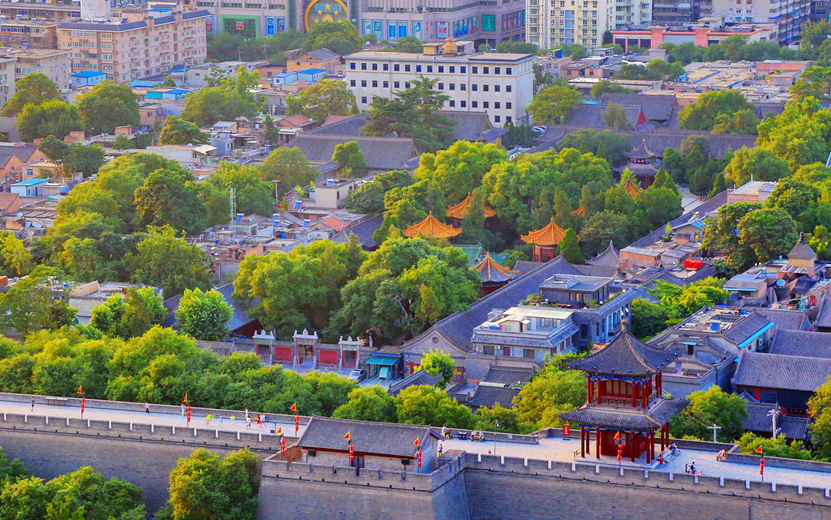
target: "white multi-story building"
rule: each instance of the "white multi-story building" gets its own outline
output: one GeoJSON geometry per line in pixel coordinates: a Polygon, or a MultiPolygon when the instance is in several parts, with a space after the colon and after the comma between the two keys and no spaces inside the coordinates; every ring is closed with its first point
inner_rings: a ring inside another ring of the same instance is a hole
{"type": "Polygon", "coordinates": [[[543,48],[548,48],[578,44],[590,50],[601,46],[604,31],[608,30],[614,14],[614,0],[526,0],[527,21],[526,30],[526,40],[543,48]]]}
{"type": "Polygon", "coordinates": [[[811,8],[811,0],[713,0],[711,16],[727,23],[769,23],[774,24],[775,30],[770,36],[771,41],[784,45],[792,43],[800,38],[802,27],[810,22],[811,8]]]}
{"type": "Polygon", "coordinates": [[[533,98],[533,56],[528,54],[487,53],[475,55],[464,53],[472,47],[472,42],[449,42],[445,45],[435,44],[425,44],[425,53],[421,54],[364,51],[346,56],[346,81],[354,93],[360,110],[367,110],[375,96],[390,98],[393,92],[409,88],[412,81],[422,76],[436,81],[434,88],[449,97],[444,108],[451,111],[486,112],[492,124],[498,128],[508,122],[520,123],[526,121],[526,108],[533,98]]]}

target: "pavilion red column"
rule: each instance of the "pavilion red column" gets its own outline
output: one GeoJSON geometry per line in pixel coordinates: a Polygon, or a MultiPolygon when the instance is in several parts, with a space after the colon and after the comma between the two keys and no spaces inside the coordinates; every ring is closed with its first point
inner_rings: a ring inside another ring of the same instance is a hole
{"type": "Polygon", "coordinates": [[[656,393],[658,397],[662,396],[663,392],[662,391],[662,373],[658,372],[656,376],[656,393]]]}
{"type": "Polygon", "coordinates": [[[637,383],[632,383],[632,407],[636,409],[636,403],[637,397],[639,390],[639,384],[637,383]]]}
{"type": "Polygon", "coordinates": [[[648,398],[649,392],[648,385],[643,383],[642,388],[642,409],[646,409],[647,405],[648,398]]]}
{"type": "Polygon", "coordinates": [[[635,442],[635,436],[634,432],[627,432],[627,442],[629,445],[631,462],[635,462],[635,456],[637,449],[635,442]]]}
{"type": "Polygon", "coordinates": [[[582,425],[580,428],[581,455],[581,458],[585,458],[585,429],[582,425]]]}
{"type": "Polygon", "coordinates": [[[593,383],[591,379],[587,378],[587,402],[590,403],[592,402],[593,388],[593,383]]]}
{"type": "Polygon", "coordinates": [[[599,427],[595,427],[595,442],[596,454],[596,458],[600,459],[601,448],[600,450],[601,440],[601,433],[599,427]]]}
{"type": "Polygon", "coordinates": [[[651,435],[649,432],[646,436],[647,445],[646,448],[646,463],[649,464],[651,463],[651,459],[652,451],[650,446],[651,444],[651,435]]]}

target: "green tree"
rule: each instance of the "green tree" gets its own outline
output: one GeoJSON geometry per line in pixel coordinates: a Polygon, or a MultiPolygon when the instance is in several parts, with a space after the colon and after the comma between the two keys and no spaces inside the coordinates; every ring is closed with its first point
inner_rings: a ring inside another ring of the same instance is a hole
{"type": "Polygon", "coordinates": [[[229,188],[234,188],[235,201],[238,211],[246,214],[271,215],[274,210],[274,190],[272,184],[262,179],[261,172],[258,168],[230,162],[223,162],[217,170],[207,179],[200,184],[213,188],[213,190],[201,190],[203,199],[208,206],[213,205],[220,208],[217,213],[222,217],[221,222],[227,222],[229,211],[229,188]],[[211,201],[212,197],[221,199],[211,201]]]}
{"type": "Polygon", "coordinates": [[[0,273],[9,276],[22,276],[28,274],[33,267],[33,260],[31,254],[22,241],[17,238],[12,231],[0,231],[0,273]]]}
{"type": "Polygon", "coordinates": [[[765,262],[777,256],[786,254],[796,242],[798,237],[798,225],[785,210],[778,208],[763,208],[752,211],[743,217],[738,223],[740,245],[748,248],[754,252],[757,261],[765,262]]]}
{"type": "Polygon", "coordinates": [[[290,337],[295,330],[324,330],[329,324],[330,317],[340,306],[340,288],[354,277],[364,256],[357,241],[352,241],[348,244],[337,244],[324,240],[293,249],[290,253],[273,253],[263,256],[251,255],[242,262],[234,283],[235,289],[234,296],[250,307],[250,315],[258,318],[267,330],[275,330],[280,337],[290,337]]]}
{"type": "Polygon", "coordinates": [[[717,439],[721,442],[730,442],[739,437],[744,431],[743,422],[748,416],[744,400],[737,395],[724,392],[717,385],[713,385],[708,390],[693,392],[687,397],[689,404],[682,413],[670,420],[670,432],[676,438],[690,436],[704,440],[712,439],[712,431],[707,428],[715,423],[722,428],[717,431],[717,439]]]}
{"type": "Polygon", "coordinates": [[[55,268],[41,265],[37,267],[26,277],[18,281],[5,293],[0,296],[0,331],[6,333],[14,331],[23,336],[32,331],[42,329],[57,329],[65,325],[71,324],[75,318],[76,310],[68,305],[68,291],[57,290],[57,294],[53,294],[53,287],[58,288],[64,278],[63,273],[55,268]]]}
{"type": "MultiPolygon", "coordinates": [[[[661,187],[657,181],[648,188],[639,194],[637,202],[637,208],[641,211],[648,221],[651,228],[655,229],[681,215],[682,211],[681,200],[681,195],[670,187],[661,187]]],[[[667,175],[667,180],[674,185],[667,175]]]]}
{"type": "Polygon", "coordinates": [[[310,165],[301,151],[295,147],[281,147],[276,149],[268,156],[259,168],[264,179],[275,183],[278,195],[280,198],[296,186],[308,186],[318,175],[317,169],[310,165]]]}
{"type": "Polygon", "coordinates": [[[52,135],[58,139],[62,139],[71,132],[82,129],[81,116],[77,108],[58,99],[53,99],[38,105],[29,104],[24,106],[17,116],[17,126],[21,139],[25,141],[32,141],[36,139],[52,135]]]}
{"type": "Polygon", "coordinates": [[[200,340],[219,341],[224,340],[229,333],[227,325],[233,315],[233,308],[227,304],[222,294],[215,290],[203,292],[198,287],[192,290],[186,288],[176,311],[176,318],[182,332],[200,340]]]}
{"type": "Polygon", "coordinates": [[[810,427],[811,435],[811,439],[815,447],[815,452],[821,460],[831,460],[831,379],[827,379],[816,391],[807,404],[813,422],[810,427]]]}
{"type": "Polygon", "coordinates": [[[535,96],[526,110],[531,115],[534,122],[550,125],[559,124],[564,124],[572,109],[576,107],[582,100],[581,96],[577,90],[569,86],[553,85],[540,90],[535,96]]]}
{"type": "Polygon", "coordinates": [[[106,301],[92,309],[90,325],[107,335],[111,337],[120,337],[126,339],[142,335],[155,325],[163,324],[167,316],[167,312],[162,303],[162,298],[156,293],[152,287],[144,287],[137,289],[133,288],[129,289],[126,295],[116,294],[109,297],[106,301]]]}
{"type": "Polygon", "coordinates": [[[203,144],[208,142],[208,135],[201,131],[201,129],[193,123],[174,116],[169,116],[166,120],[159,137],[159,145],[169,144],[174,145],[197,144],[203,144]]]}
{"type": "Polygon", "coordinates": [[[136,209],[143,225],[161,226],[169,225],[176,229],[192,234],[202,231],[206,226],[206,210],[204,202],[199,198],[197,186],[188,172],[179,168],[175,169],[159,169],[149,174],[145,180],[143,185],[135,191],[135,201],[136,209]]]}
{"type": "Polygon", "coordinates": [[[819,102],[812,96],[800,100],[795,99],[786,104],[785,110],[779,116],[766,118],[758,124],[757,147],[766,149],[787,162],[792,171],[798,169],[801,165],[819,162],[824,164],[831,149],[831,110],[821,108],[819,102]]]}
{"type": "Polygon", "coordinates": [[[470,429],[475,426],[476,420],[470,409],[450,398],[445,391],[426,385],[415,385],[406,388],[400,392],[396,398],[397,422],[408,424],[431,425],[435,427],[446,426],[450,428],[459,428],[470,429]]]}
{"type": "Polygon", "coordinates": [[[800,75],[798,80],[791,86],[790,91],[796,99],[812,97],[818,100],[828,100],[828,93],[831,88],[831,67],[825,66],[811,66],[800,75]]]}
{"type": "Polygon", "coordinates": [[[357,141],[349,141],[345,143],[338,143],[335,147],[331,160],[340,166],[340,171],[339,175],[342,177],[362,177],[366,172],[367,165],[357,141]]]}
{"type": "Polygon", "coordinates": [[[492,407],[481,407],[476,410],[476,428],[483,431],[514,433],[521,433],[521,428],[518,419],[516,411],[512,409],[502,407],[500,403],[496,402],[492,407]]]}
{"type": "Polygon", "coordinates": [[[640,339],[644,340],[662,331],[666,328],[666,323],[667,317],[663,307],[659,304],[655,304],[645,299],[639,298],[632,301],[631,308],[631,333],[640,339]]]}
{"type": "Polygon", "coordinates": [[[249,73],[243,65],[238,69],[235,78],[227,77],[219,78],[213,83],[209,82],[209,86],[187,96],[184,109],[179,117],[184,120],[189,121],[200,127],[204,127],[212,125],[218,121],[227,120],[233,121],[239,117],[253,118],[263,109],[263,102],[248,90],[256,85],[258,72],[249,73]]]}
{"type": "Polygon", "coordinates": [[[745,432],[738,440],[741,453],[754,455],[758,453],[757,450],[762,445],[764,456],[768,456],[808,460],[812,458],[810,450],[806,449],[801,441],[795,441],[788,442],[783,433],[773,439],[759,436],[751,432],[745,432]]]}
{"type": "Polygon", "coordinates": [[[354,95],[344,80],[320,80],[303,90],[295,97],[289,95],[287,102],[287,114],[302,114],[319,123],[323,123],[329,115],[348,115],[357,113],[357,107],[354,95]]]}
{"type": "Polygon", "coordinates": [[[622,105],[615,103],[609,103],[603,115],[603,120],[606,126],[619,130],[631,130],[631,125],[627,119],[626,113],[622,105]]]}
{"type": "Polygon", "coordinates": [[[394,46],[387,49],[383,49],[384,51],[409,53],[418,54],[422,53],[423,47],[423,42],[414,36],[409,35],[394,41],[394,46]]]}
{"type": "Polygon", "coordinates": [[[456,123],[447,116],[440,113],[449,97],[432,88],[439,81],[423,77],[411,82],[411,87],[402,91],[395,91],[391,99],[380,96],[375,96],[368,111],[369,115],[367,123],[363,128],[364,135],[381,136],[395,135],[412,138],[419,152],[432,152],[449,146],[455,139],[453,127],[456,123]]]}
{"type": "Polygon", "coordinates": [[[613,166],[621,166],[627,162],[626,154],[632,149],[629,143],[629,136],[606,130],[600,132],[586,129],[580,129],[565,136],[558,143],[559,149],[574,148],[584,153],[589,152],[601,158],[605,159],[613,166]]]}
{"type": "Polygon", "coordinates": [[[80,95],[76,100],[76,104],[81,115],[85,131],[90,135],[95,135],[103,133],[112,133],[116,127],[125,125],[132,126],[138,126],[140,122],[137,97],[129,86],[125,84],[116,84],[108,80],[97,85],[87,92],[80,95]]]}
{"type": "Polygon", "coordinates": [[[206,289],[210,284],[210,276],[206,263],[206,254],[196,245],[188,244],[183,238],[177,237],[174,229],[169,226],[156,227],[151,226],[145,239],[137,244],[135,253],[128,254],[125,261],[132,271],[131,281],[161,287],[167,298],[181,293],[188,288],[206,289]]]}
{"type": "Polygon", "coordinates": [[[559,414],[575,410],[586,402],[586,381],[584,373],[578,370],[567,369],[567,363],[581,358],[582,355],[569,354],[567,355],[555,355],[547,362],[541,371],[534,375],[530,382],[523,386],[519,393],[514,399],[514,406],[521,429],[526,432],[534,431],[547,427],[556,427],[561,425],[559,414]]]}
{"type": "Polygon", "coordinates": [[[591,93],[592,99],[599,100],[607,93],[633,93],[633,90],[629,89],[614,81],[604,79],[596,83],[592,86],[591,93]]]}
{"type": "Polygon", "coordinates": [[[313,24],[308,32],[308,37],[303,47],[305,51],[325,48],[341,55],[351,54],[361,49],[363,42],[355,26],[350,22],[346,20],[329,22],[322,22],[313,24]]]}
{"type": "Polygon", "coordinates": [[[753,110],[753,106],[739,91],[729,89],[707,92],[701,95],[696,102],[686,105],[681,111],[679,117],[679,124],[681,128],[699,130],[712,130],[720,116],[728,116],[743,110],[753,110]]]}
{"type": "Polygon", "coordinates": [[[755,134],[759,120],[755,113],[749,109],[743,109],[729,114],[719,114],[716,118],[715,123],[711,131],[712,134],[733,134],[744,135],[755,134]]]}
{"type": "Polygon", "coordinates": [[[724,279],[708,277],[683,287],[658,280],[649,292],[652,297],[658,301],[663,310],[663,315],[666,316],[665,326],[668,327],[678,323],[688,316],[705,306],[711,306],[725,301],[729,293],[723,289],[724,279]]]}
{"type": "Polygon", "coordinates": [[[69,145],[67,152],[63,160],[62,167],[64,172],[69,173],[79,172],[88,177],[97,172],[105,162],[105,154],[102,148],[98,145],[83,145],[78,143],[74,143],[69,145]]]}
{"type": "Polygon", "coordinates": [[[337,408],[332,415],[334,418],[386,422],[393,422],[397,420],[395,398],[387,393],[382,387],[374,385],[372,386],[355,388],[348,393],[348,401],[337,408]]]}
{"type": "Polygon", "coordinates": [[[47,101],[55,99],[60,99],[60,95],[55,84],[47,76],[40,72],[34,72],[26,75],[15,82],[15,93],[7,102],[3,107],[3,115],[9,116],[13,116],[20,112],[25,105],[39,105],[47,101]]]}
{"type": "Polygon", "coordinates": [[[612,211],[604,210],[591,216],[583,226],[581,233],[584,254],[589,257],[593,257],[607,246],[611,239],[615,246],[619,249],[629,244],[632,230],[628,218],[612,211]]]}
{"type": "MultiPolygon", "coordinates": [[[[818,205],[818,200],[820,196],[820,190],[813,185],[798,181],[792,178],[786,178],[778,182],[776,186],[764,203],[765,207],[784,209],[794,220],[801,223],[807,219],[802,216],[812,213],[818,205]]],[[[810,225],[806,231],[813,230],[813,225],[810,225]]]]}
{"type": "Polygon", "coordinates": [[[196,520],[209,518],[219,520],[244,520],[256,518],[259,483],[259,459],[247,449],[231,453],[221,459],[204,449],[197,449],[188,457],[180,459],[170,475],[169,502],[172,509],[172,519],[177,520],[196,520]]]}
{"type": "Polygon", "coordinates": [[[408,186],[413,183],[413,176],[405,170],[393,170],[388,172],[376,175],[372,179],[362,184],[355,190],[350,193],[344,203],[346,208],[359,213],[379,213],[383,211],[384,207],[384,196],[386,192],[394,188],[399,188],[408,186]]]}
{"type": "Polygon", "coordinates": [[[767,149],[757,147],[751,148],[742,147],[734,153],[724,172],[725,180],[736,186],[740,186],[751,180],[758,181],[774,181],[790,175],[789,164],[767,149]]]}
{"type": "Polygon", "coordinates": [[[483,177],[491,168],[495,164],[506,161],[508,157],[506,152],[495,144],[474,143],[467,141],[457,141],[445,150],[440,150],[434,153],[426,153],[422,155],[414,176],[418,181],[427,181],[430,190],[442,195],[443,202],[447,205],[455,204],[464,199],[467,195],[482,184],[483,177]]]}
{"type": "Polygon", "coordinates": [[[441,380],[437,386],[444,388],[450,381],[454,375],[455,367],[455,362],[449,354],[439,350],[433,349],[422,356],[420,368],[429,374],[434,375],[441,375],[441,380]]]}
{"type": "Polygon", "coordinates": [[[581,264],[585,263],[585,259],[579,246],[577,234],[572,230],[574,229],[568,228],[558,246],[559,253],[569,262],[573,264],[581,264]]]}

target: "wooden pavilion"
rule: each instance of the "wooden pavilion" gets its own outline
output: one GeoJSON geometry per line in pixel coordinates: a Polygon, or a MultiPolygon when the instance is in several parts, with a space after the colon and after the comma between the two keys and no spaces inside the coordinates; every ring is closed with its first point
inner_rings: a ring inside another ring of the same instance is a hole
{"type": "Polygon", "coordinates": [[[536,262],[544,262],[556,257],[556,247],[564,236],[565,231],[556,224],[552,215],[550,222],[541,229],[531,231],[520,238],[525,242],[533,245],[533,249],[532,260],[536,262]]]}
{"type": "MultiPolygon", "coordinates": [[[[464,199],[458,203],[447,208],[446,213],[446,217],[451,220],[454,224],[460,225],[462,220],[467,214],[472,203],[472,197],[471,192],[469,192],[464,199]]],[[[483,207],[483,211],[485,219],[491,218],[496,216],[496,210],[486,203],[483,207]]]]}
{"type": "Polygon", "coordinates": [[[635,176],[642,186],[647,187],[652,184],[659,169],[656,154],[649,149],[644,138],[641,145],[635,147],[630,151],[625,154],[628,160],[626,165],[618,171],[622,172],[628,170],[635,176]]]}
{"type": "Polygon", "coordinates": [[[581,436],[581,457],[590,456],[590,432],[594,430],[594,452],[597,459],[604,455],[630,458],[633,463],[644,454],[648,465],[655,459],[655,440],[658,435],[661,452],[669,443],[668,421],[682,411],[688,404],[686,400],[662,398],[661,370],[675,358],[676,354],[648,346],[624,329],[604,348],[583,359],[569,364],[570,368],[584,371],[587,376],[587,402],[583,407],[573,412],[559,414],[562,420],[579,425],[581,436]]]}
{"type": "Polygon", "coordinates": [[[461,229],[443,223],[434,217],[431,210],[427,217],[420,222],[409,226],[402,232],[406,237],[411,238],[420,236],[432,238],[444,239],[454,237],[461,233],[461,229]]]}
{"type": "Polygon", "coordinates": [[[479,273],[481,282],[480,297],[490,293],[501,287],[514,278],[519,275],[519,271],[509,269],[497,263],[488,253],[482,260],[471,268],[479,273]]]}

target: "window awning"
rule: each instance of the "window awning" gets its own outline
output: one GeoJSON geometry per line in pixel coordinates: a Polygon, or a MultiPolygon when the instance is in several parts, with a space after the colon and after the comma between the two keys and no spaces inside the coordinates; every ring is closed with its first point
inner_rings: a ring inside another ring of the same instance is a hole
{"type": "Polygon", "coordinates": [[[392,366],[396,365],[399,359],[392,358],[375,356],[371,356],[368,362],[369,365],[392,366]]]}

